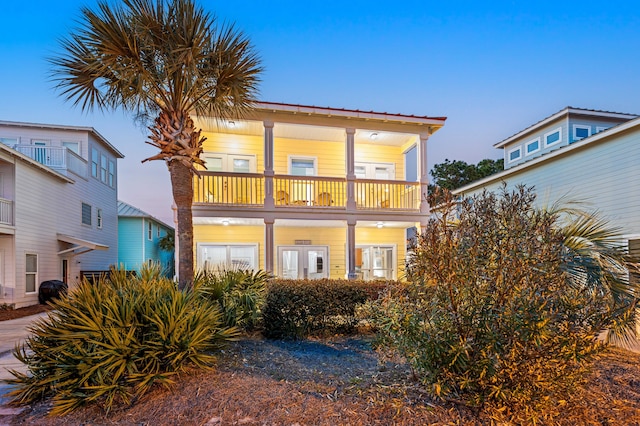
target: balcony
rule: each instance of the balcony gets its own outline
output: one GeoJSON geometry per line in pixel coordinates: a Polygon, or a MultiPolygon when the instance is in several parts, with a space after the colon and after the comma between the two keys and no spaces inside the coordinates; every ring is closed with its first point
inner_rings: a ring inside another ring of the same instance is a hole
{"type": "MultiPolygon", "coordinates": [[[[274,203],[276,209],[286,208],[314,210],[347,210],[348,184],[346,178],[306,176],[276,175],[272,178],[274,203]]],[[[194,177],[194,203],[202,205],[212,205],[230,207],[264,207],[267,178],[261,174],[241,173],[201,172],[199,177],[194,177]]],[[[355,202],[357,211],[396,211],[419,212],[421,197],[419,182],[361,179],[357,179],[354,184],[355,202]]]]}
{"type": "Polygon", "coordinates": [[[88,175],[87,161],[72,151],[64,147],[43,146],[31,145],[15,145],[13,148],[17,151],[36,161],[61,173],[67,175],[67,172],[71,172],[82,178],[87,179],[88,175]]]}
{"type": "Polygon", "coordinates": [[[0,225],[7,225],[11,226],[14,225],[13,215],[13,201],[4,198],[0,198],[0,225]]]}

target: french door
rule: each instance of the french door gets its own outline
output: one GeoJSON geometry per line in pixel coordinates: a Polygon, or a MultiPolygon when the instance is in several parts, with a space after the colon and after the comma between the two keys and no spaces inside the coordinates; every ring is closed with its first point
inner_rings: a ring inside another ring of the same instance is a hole
{"type": "Polygon", "coordinates": [[[291,279],[314,279],[329,278],[328,247],[324,246],[279,246],[278,251],[279,274],[282,278],[291,279]]]}

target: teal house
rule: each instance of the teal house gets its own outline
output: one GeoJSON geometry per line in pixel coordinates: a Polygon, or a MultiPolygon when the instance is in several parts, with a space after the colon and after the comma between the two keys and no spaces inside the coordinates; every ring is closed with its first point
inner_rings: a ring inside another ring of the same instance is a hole
{"type": "Polygon", "coordinates": [[[118,266],[127,270],[139,271],[143,264],[159,264],[163,269],[166,276],[173,277],[175,269],[174,264],[174,247],[162,249],[160,241],[168,235],[173,238],[175,234],[174,228],[157,219],[143,211],[122,201],[118,201],[118,266]]]}

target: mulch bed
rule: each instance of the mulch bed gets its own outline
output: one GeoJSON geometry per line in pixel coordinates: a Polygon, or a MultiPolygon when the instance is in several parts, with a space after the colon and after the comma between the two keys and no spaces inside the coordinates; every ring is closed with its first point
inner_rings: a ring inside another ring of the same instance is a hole
{"type": "MultiPolygon", "coordinates": [[[[12,420],[12,424],[65,426],[74,425],[414,425],[436,424],[477,425],[490,424],[488,419],[476,418],[470,410],[462,406],[441,404],[429,398],[418,383],[412,380],[408,366],[400,361],[382,363],[371,349],[368,337],[341,338],[295,342],[271,341],[255,336],[235,342],[221,355],[217,368],[210,371],[196,371],[183,375],[171,389],[157,388],[132,407],[117,409],[106,415],[96,407],[82,409],[65,417],[47,417],[49,403],[37,403],[12,420]]],[[[640,354],[613,348],[597,362],[586,391],[576,391],[562,411],[561,415],[548,424],[569,425],[640,425],[640,354]]]]}
{"type": "Polygon", "coordinates": [[[50,309],[48,305],[42,305],[39,304],[25,307],[15,309],[0,309],[0,321],[16,319],[44,312],[50,309]]]}

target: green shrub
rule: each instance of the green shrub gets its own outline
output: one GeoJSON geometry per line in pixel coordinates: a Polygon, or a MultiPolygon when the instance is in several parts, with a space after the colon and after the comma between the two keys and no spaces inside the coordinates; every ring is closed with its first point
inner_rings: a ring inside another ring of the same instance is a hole
{"type": "Polygon", "coordinates": [[[85,404],[96,403],[108,411],[117,403],[131,404],[155,383],[166,385],[172,383],[172,376],[189,366],[210,367],[214,360],[213,351],[235,335],[236,331],[222,327],[222,317],[218,307],[190,292],[178,290],[173,282],[161,277],[157,270],[141,272],[141,277],[127,277],[123,271],[112,271],[109,279],[102,279],[94,285],[84,282],[67,297],[51,302],[53,309],[46,318],[37,321],[30,329],[32,333],[23,346],[15,350],[14,355],[27,366],[27,374],[11,371],[15,378],[7,381],[17,386],[10,394],[15,404],[28,404],[34,401],[50,397],[53,402],[52,414],[65,414],[85,404]]]}
{"type": "Polygon", "coordinates": [[[245,330],[250,330],[258,324],[261,316],[261,310],[265,302],[268,281],[272,276],[264,271],[258,271],[238,269],[221,269],[217,270],[202,270],[196,276],[194,283],[197,293],[209,300],[217,302],[220,306],[223,314],[225,325],[230,326],[236,326],[245,330]]]}
{"type": "Polygon", "coordinates": [[[277,279],[269,282],[266,302],[263,312],[264,333],[266,337],[291,339],[304,338],[310,335],[319,334],[349,333],[353,331],[358,321],[355,315],[356,306],[372,298],[376,298],[383,287],[384,283],[347,280],[324,279],[314,280],[293,280],[277,279]]]}
{"type": "Polygon", "coordinates": [[[450,198],[419,237],[409,260],[407,272],[408,285],[402,291],[388,292],[378,303],[368,304],[379,332],[380,346],[396,349],[408,360],[417,375],[433,395],[465,402],[478,408],[484,407],[494,419],[528,423],[545,416],[550,417],[583,379],[590,362],[604,346],[595,338],[604,329],[618,324],[628,332],[633,327],[636,287],[627,280],[626,255],[611,240],[616,231],[607,230],[603,222],[592,216],[574,211],[570,221],[562,210],[545,211],[533,207],[535,196],[530,189],[520,188],[510,193],[503,188],[502,194],[485,193],[455,205],[450,198]]]}

